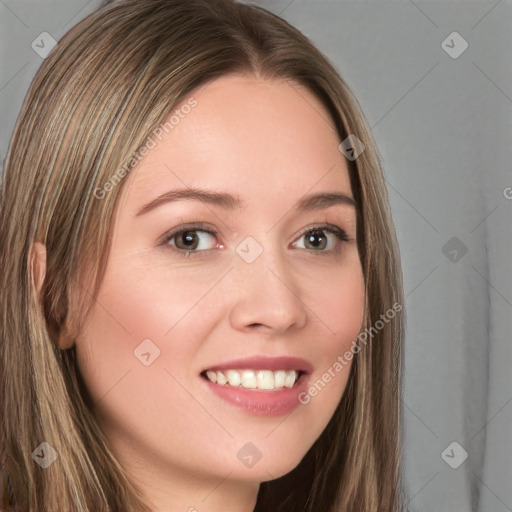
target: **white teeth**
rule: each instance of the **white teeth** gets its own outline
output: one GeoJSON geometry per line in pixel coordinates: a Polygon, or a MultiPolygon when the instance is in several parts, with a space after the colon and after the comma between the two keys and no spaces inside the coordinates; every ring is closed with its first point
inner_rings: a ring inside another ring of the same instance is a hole
{"type": "Polygon", "coordinates": [[[217,384],[224,385],[227,383],[227,379],[223,372],[217,372],[217,384]]]}
{"type": "Polygon", "coordinates": [[[289,388],[293,387],[297,377],[297,372],[293,370],[291,371],[287,371],[285,377],[285,387],[289,388]]]}
{"type": "Polygon", "coordinates": [[[285,376],[286,372],[283,370],[278,371],[274,372],[274,385],[277,389],[278,388],[284,387],[285,380],[285,376]]]}
{"type": "Polygon", "coordinates": [[[272,371],[268,370],[262,370],[257,372],[257,383],[259,389],[274,389],[274,376],[272,371]]]}
{"type": "Polygon", "coordinates": [[[254,371],[250,370],[246,370],[246,371],[241,372],[242,385],[244,388],[253,389],[257,387],[257,380],[254,371]]]}
{"type": "Polygon", "coordinates": [[[216,372],[212,371],[207,371],[206,374],[208,378],[211,382],[216,383],[217,381],[217,377],[216,372]]]}
{"type": "Polygon", "coordinates": [[[299,372],[294,370],[280,370],[276,371],[266,370],[239,370],[232,369],[225,371],[207,371],[206,376],[212,382],[221,385],[227,385],[235,387],[242,387],[248,389],[275,390],[273,389],[292,388],[298,378],[299,372]]]}
{"type": "Polygon", "coordinates": [[[227,373],[227,377],[229,384],[230,385],[235,387],[240,385],[241,383],[241,378],[240,374],[241,373],[236,370],[228,370],[227,373]]]}

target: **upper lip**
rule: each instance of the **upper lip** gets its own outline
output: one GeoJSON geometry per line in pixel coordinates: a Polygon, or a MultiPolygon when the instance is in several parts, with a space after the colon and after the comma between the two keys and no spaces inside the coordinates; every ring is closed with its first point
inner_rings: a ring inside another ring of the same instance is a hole
{"type": "Polygon", "coordinates": [[[313,369],[312,365],[307,361],[297,357],[281,356],[277,357],[257,356],[253,356],[251,357],[238,359],[216,364],[205,369],[204,371],[220,371],[232,369],[238,369],[267,370],[275,371],[282,370],[297,370],[306,373],[311,373],[313,369]]]}

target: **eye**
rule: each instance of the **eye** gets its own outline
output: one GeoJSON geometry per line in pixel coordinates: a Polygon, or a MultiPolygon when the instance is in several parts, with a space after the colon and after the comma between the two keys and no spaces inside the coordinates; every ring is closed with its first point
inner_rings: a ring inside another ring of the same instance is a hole
{"type": "MultiPolygon", "coordinates": [[[[207,229],[205,224],[201,223],[196,225],[192,225],[185,227],[181,226],[167,234],[162,241],[162,245],[169,245],[173,247],[173,251],[184,257],[196,256],[215,247],[208,239],[217,237],[218,233],[212,230],[207,229]]],[[[301,246],[298,242],[293,243],[295,247],[301,248],[318,253],[320,255],[330,255],[339,253],[341,249],[341,243],[351,241],[345,231],[335,225],[329,224],[325,224],[309,228],[300,235],[299,240],[305,239],[306,245],[301,246]]]]}
{"type": "Polygon", "coordinates": [[[330,224],[325,224],[311,228],[310,228],[300,236],[299,240],[305,240],[307,246],[301,247],[325,255],[339,252],[341,248],[340,246],[342,242],[349,242],[350,240],[345,231],[334,225],[330,224]],[[331,242],[329,245],[329,237],[325,236],[327,232],[331,235],[331,242]]]}
{"type": "Polygon", "coordinates": [[[216,232],[210,230],[204,229],[204,225],[201,224],[175,230],[166,235],[162,243],[170,245],[176,248],[175,251],[182,256],[187,257],[209,250],[212,247],[208,247],[208,238],[214,237],[218,236],[216,232]],[[197,234],[202,232],[203,236],[197,234]]]}

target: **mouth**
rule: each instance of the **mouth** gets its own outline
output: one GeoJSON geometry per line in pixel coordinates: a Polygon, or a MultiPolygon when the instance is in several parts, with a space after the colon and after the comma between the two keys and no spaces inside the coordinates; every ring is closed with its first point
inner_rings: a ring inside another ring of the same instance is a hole
{"type": "Polygon", "coordinates": [[[257,370],[249,369],[229,369],[227,370],[207,370],[201,373],[201,376],[214,384],[258,391],[277,391],[293,388],[303,376],[305,372],[301,370],[285,370],[283,369],[275,371],[262,369],[257,370]]]}
{"type": "Polygon", "coordinates": [[[270,416],[280,416],[290,412],[302,403],[297,397],[307,388],[309,376],[313,370],[312,365],[303,359],[285,356],[269,358],[257,356],[224,363],[204,369],[200,374],[206,386],[213,394],[224,402],[255,415],[270,416]]]}

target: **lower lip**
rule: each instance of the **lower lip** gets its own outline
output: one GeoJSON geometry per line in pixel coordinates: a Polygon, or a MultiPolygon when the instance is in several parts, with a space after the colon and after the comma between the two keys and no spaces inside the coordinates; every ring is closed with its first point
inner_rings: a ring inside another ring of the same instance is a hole
{"type": "Polygon", "coordinates": [[[204,378],[206,385],[218,396],[227,402],[246,411],[255,415],[266,416],[280,416],[289,413],[301,404],[297,396],[307,389],[306,375],[304,373],[292,388],[284,388],[278,391],[266,390],[253,390],[227,385],[221,385],[213,383],[206,378],[204,378]]]}

